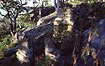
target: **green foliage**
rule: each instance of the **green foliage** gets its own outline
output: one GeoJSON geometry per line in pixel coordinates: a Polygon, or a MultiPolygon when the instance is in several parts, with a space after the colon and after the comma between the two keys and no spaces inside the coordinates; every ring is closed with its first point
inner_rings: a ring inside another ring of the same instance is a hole
{"type": "MultiPolygon", "coordinates": [[[[72,2],[69,2],[69,4],[72,4],[73,5],[73,7],[76,7],[76,5],[78,5],[79,3],[78,1],[72,1],[72,2]]],[[[68,2],[67,2],[68,3],[68,2]]]]}
{"type": "Polygon", "coordinates": [[[39,66],[46,66],[44,60],[40,60],[36,62],[36,65],[39,66]]]}
{"type": "MultiPolygon", "coordinates": [[[[31,21],[31,17],[29,13],[25,13],[27,14],[21,15],[21,16],[17,18],[17,22],[21,23],[21,26],[24,27],[30,27],[35,26],[35,22],[33,21],[31,21]]],[[[18,30],[18,27],[17,28],[18,30]]]]}
{"type": "Polygon", "coordinates": [[[30,27],[35,25],[28,22],[29,23],[24,23],[24,22],[20,25],[24,27],[30,27]]]}
{"type": "Polygon", "coordinates": [[[9,27],[4,23],[0,23],[0,42],[2,42],[5,37],[10,34],[9,27]]]}
{"type": "Polygon", "coordinates": [[[4,52],[9,48],[14,46],[14,45],[11,40],[13,38],[9,35],[6,35],[8,36],[3,36],[5,37],[1,38],[2,42],[0,44],[0,58],[4,57],[4,52]]]}
{"type": "Polygon", "coordinates": [[[18,18],[17,20],[21,22],[30,22],[30,14],[28,13],[25,14],[19,17],[18,18]]]}
{"type": "Polygon", "coordinates": [[[10,41],[11,37],[9,36],[7,36],[2,39],[2,41],[3,39],[2,44],[7,44],[7,45],[11,43],[11,39],[10,41]]]}
{"type": "Polygon", "coordinates": [[[69,3],[73,5],[73,7],[77,7],[75,6],[82,3],[90,3],[88,4],[96,3],[96,0],[77,0],[75,1],[67,2],[65,3],[69,3]]]}

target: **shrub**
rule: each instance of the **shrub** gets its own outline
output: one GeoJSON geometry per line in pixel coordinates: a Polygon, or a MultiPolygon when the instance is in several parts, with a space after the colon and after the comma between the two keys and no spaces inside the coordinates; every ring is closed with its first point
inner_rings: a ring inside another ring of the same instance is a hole
{"type": "Polygon", "coordinates": [[[5,35],[2,39],[1,37],[2,42],[0,44],[0,58],[4,57],[4,52],[9,48],[13,46],[14,46],[14,45],[11,40],[13,38],[9,35],[6,36],[5,35]]]}

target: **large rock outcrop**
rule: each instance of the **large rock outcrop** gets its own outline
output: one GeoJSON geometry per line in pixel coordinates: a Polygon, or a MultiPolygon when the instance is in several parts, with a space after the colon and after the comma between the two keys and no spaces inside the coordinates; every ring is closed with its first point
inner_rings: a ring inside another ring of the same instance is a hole
{"type": "Polygon", "coordinates": [[[52,36],[53,32],[53,24],[52,23],[48,23],[50,24],[46,24],[38,27],[33,28],[25,29],[17,33],[17,34],[14,39],[15,43],[17,40],[18,43],[17,48],[18,50],[16,54],[18,59],[21,63],[28,62],[30,62],[31,59],[31,63],[36,59],[33,59],[34,51],[37,55],[39,50],[39,53],[41,53],[40,50],[41,47],[39,46],[42,44],[38,44],[37,40],[42,37],[44,37],[42,39],[44,40],[46,38],[52,36]]]}
{"type": "Polygon", "coordinates": [[[105,19],[103,19],[97,23],[94,27],[95,28],[91,28],[83,32],[84,37],[85,35],[85,41],[84,39],[83,44],[84,46],[83,51],[81,55],[83,57],[88,58],[86,59],[87,65],[91,64],[92,65],[99,65],[104,66],[105,64],[104,65],[105,56],[105,52],[104,54],[105,50],[105,19]],[[95,61],[95,63],[90,63],[89,60],[91,61],[95,61]]]}

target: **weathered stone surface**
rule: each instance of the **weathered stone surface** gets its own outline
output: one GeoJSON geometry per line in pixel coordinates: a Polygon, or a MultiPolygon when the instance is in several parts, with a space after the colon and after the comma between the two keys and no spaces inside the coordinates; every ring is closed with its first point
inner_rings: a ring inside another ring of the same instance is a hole
{"type": "Polygon", "coordinates": [[[51,37],[53,33],[53,24],[51,23],[47,23],[49,24],[42,25],[37,27],[26,29],[21,30],[19,33],[18,32],[14,39],[15,40],[19,43],[17,47],[18,47],[18,50],[16,54],[18,59],[21,63],[27,62],[31,62],[31,64],[34,60],[33,57],[34,59],[34,54],[37,55],[41,53],[41,47],[40,46],[41,44],[38,45],[37,40],[38,39],[41,37],[43,37],[43,39],[49,37],[51,37]]]}
{"type": "Polygon", "coordinates": [[[45,55],[49,57],[51,60],[55,60],[56,62],[56,59],[60,57],[60,55],[57,51],[55,54],[52,53],[58,50],[56,49],[54,44],[51,39],[47,38],[46,37],[44,44],[45,42],[45,55]],[[55,56],[56,55],[58,56],[55,56]]]}
{"type": "MultiPolygon", "coordinates": [[[[89,48],[91,49],[88,49],[89,54],[90,52],[89,56],[91,54],[94,60],[97,59],[101,62],[103,63],[100,65],[104,66],[105,64],[104,65],[105,55],[105,19],[102,19],[102,20],[98,22],[95,26],[96,28],[95,29],[87,30],[84,32],[83,31],[83,35],[85,35],[85,39],[84,43],[87,44],[89,43],[87,42],[89,42],[91,47],[89,48]],[[89,39],[89,34],[91,34],[90,37],[89,39]],[[94,49],[94,52],[91,50],[94,49]],[[90,40],[90,43],[89,41],[90,40]],[[93,53],[94,53],[94,54],[93,55],[93,53]]],[[[86,46],[86,45],[85,44],[85,46],[86,46]]]]}
{"type": "Polygon", "coordinates": [[[7,50],[4,55],[6,57],[10,57],[16,53],[17,51],[17,49],[15,48],[11,48],[7,50]]]}
{"type": "Polygon", "coordinates": [[[99,23],[98,22],[96,26],[97,28],[96,27],[97,31],[96,32],[92,32],[91,40],[91,44],[93,48],[97,49],[101,48],[99,49],[105,48],[105,19],[101,20],[99,23]]]}
{"type": "Polygon", "coordinates": [[[28,44],[27,40],[24,40],[20,42],[18,46],[18,51],[17,49],[16,55],[18,59],[21,63],[28,62],[29,62],[28,55],[28,44]]]}
{"type": "MultiPolygon", "coordinates": [[[[64,60],[61,54],[60,55],[60,51],[56,49],[54,44],[52,40],[50,38],[46,38],[44,42],[45,44],[45,56],[48,57],[49,60],[55,62],[55,63],[59,62],[60,66],[62,66],[60,65],[65,66],[63,65],[64,63],[65,61],[64,60]]],[[[51,64],[53,64],[52,62],[51,64]]],[[[56,66],[56,65],[55,64],[55,66],[56,66]]]]}
{"type": "MultiPolygon", "coordinates": [[[[25,36],[26,38],[33,37],[37,39],[37,38],[46,34],[50,34],[48,36],[50,36],[53,32],[53,23],[47,23],[49,24],[42,25],[29,30],[25,32],[25,36]]],[[[47,37],[47,35],[45,36],[47,37]]]]}

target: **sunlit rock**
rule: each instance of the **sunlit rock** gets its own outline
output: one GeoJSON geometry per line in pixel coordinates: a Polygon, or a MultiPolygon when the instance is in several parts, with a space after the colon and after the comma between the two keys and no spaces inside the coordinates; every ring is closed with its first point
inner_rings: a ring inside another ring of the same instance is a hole
{"type": "Polygon", "coordinates": [[[23,38],[21,42],[19,42],[18,49],[16,53],[16,55],[18,59],[21,63],[28,62],[29,62],[28,53],[29,48],[28,47],[28,41],[27,40],[23,40],[23,38]]]}
{"type": "Polygon", "coordinates": [[[58,61],[59,63],[59,61],[63,62],[61,55],[59,50],[56,49],[54,44],[52,40],[50,38],[46,38],[44,42],[45,44],[45,56],[49,58],[49,60],[58,61]]]}

